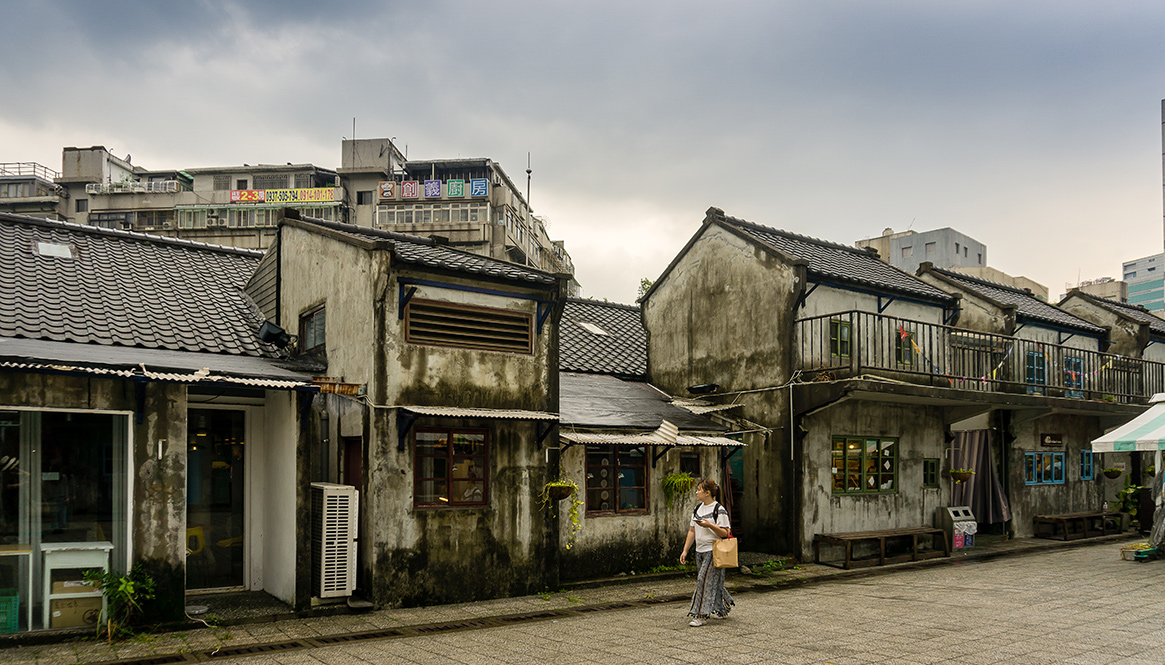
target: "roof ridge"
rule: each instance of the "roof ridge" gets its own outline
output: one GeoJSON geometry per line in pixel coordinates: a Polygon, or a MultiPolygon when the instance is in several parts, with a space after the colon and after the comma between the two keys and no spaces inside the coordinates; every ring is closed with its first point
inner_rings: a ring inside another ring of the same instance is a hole
{"type": "Polygon", "coordinates": [[[744,226],[809,243],[832,249],[842,250],[856,255],[874,258],[868,250],[788,231],[729,216],[723,216],[723,221],[740,226],[744,226]]]}
{"type": "Polygon", "coordinates": [[[932,267],[932,270],[941,274],[1005,290],[1011,291],[1015,293],[1028,296],[1038,300],[1030,290],[974,276],[948,269],[932,267]]]}
{"type": "Polygon", "coordinates": [[[64,220],[55,220],[4,212],[0,212],[0,221],[51,228],[58,228],[73,232],[147,242],[154,244],[179,246],[193,249],[255,257],[262,257],[265,252],[260,250],[213,244],[203,242],[126,230],[106,228],[64,220]]]}
{"type": "Polygon", "coordinates": [[[637,304],[628,304],[606,301],[602,301],[589,298],[577,297],[570,297],[566,299],[569,302],[619,308],[635,311],[640,311],[641,307],[637,304]]]}

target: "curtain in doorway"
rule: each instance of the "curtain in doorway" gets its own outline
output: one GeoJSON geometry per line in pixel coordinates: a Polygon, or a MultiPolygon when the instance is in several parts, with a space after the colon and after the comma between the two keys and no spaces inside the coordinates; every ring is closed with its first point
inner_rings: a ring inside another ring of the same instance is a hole
{"type": "Polygon", "coordinates": [[[1010,508],[997,471],[994,448],[989,430],[957,431],[953,446],[953,468],[968,468],[976,472],[968,481],[954,484],[952,492],[952,504],[970,507],[979,523],[997,523],[1011,520],[1010,508]]]}

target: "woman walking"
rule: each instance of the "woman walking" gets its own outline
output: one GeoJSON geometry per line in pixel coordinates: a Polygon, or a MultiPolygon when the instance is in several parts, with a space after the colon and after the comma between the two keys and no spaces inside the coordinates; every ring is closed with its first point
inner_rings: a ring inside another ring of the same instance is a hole
{"type": "Polygon", "coordinates": [[[734,605],[734,601],[724,585],[725,569],[714,567],[712,551],[714,541],[718,538],[728,538],[731,534],[730,521],[727,512],[718,502],[720,489],[713,479],[705,479],[696,486],[696,497],[700,502],[694,510],[680,560],[681,565],[686,563],[687,555],[694,543],[698,571],[697,582],[689,613],[692,619],[689,625],[693,627],[703,626],[709,617],[719,619],[725,618],[734,605]]]}

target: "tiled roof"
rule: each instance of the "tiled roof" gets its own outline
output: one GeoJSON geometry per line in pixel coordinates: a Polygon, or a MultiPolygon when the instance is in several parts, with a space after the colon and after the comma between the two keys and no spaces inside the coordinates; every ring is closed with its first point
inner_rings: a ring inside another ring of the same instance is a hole
{"type": "Polygon", "coordinates": [[[774,229],[731,217],[717,218],[757,241],[793,258],[806,261],[809,275],[822,279],[855,285],[945,304],[950,304],[953,300],[951,296],[904,271],[877,259],[866,250],[774,229]]]}
{"type": "Polygon", "coordinates": [[[581,299],[567,299],[560,325],[560,347],[559,370],[565,372],[601,373],[634,378],[644,377],[647,372],[647,339],[640,315],[640,307],[581,299]]]}
{"type": "Polygon", "coordinates": [[[1026,319],[1084,331],[1096,335],[1104,335],[1106,331],[1102,328],[1073,315],[1055,306],[1040,300],[1025,290],[947,270],[931,267],[932,271],[956,283],[962,287],[1005,305],[1015,305],[1017,318],[1021,320],[1026,319]]]}
{"type": "Polygon", "coordinates": [[[277,357],[277,349],[258,341],[259,314],[241,290],[263,253],[130,232],[0,213],[0,336],[66,342],[266,357],[277,357]]]}
{"type": "Polygon", "coordinates": [[[1103,307],[1141,323],[1148,324],[1152,335],[1156,337],[1165,337],[1165,320],[1156,316],[1142,306],[1128,303],[1124,303],[1094,295],[1080,292],[1081,295],[1103,307]]]}
{"type": "Polygon", "coordinates": [[[557,283],[554,275],[532,268],[440,245],[428,238],[339,222],[304,217],[301,221],[327,228],[354,236],[375,240],[387,240],[393,244],[393,252],[398,261],[429,267],[520,282],[549,285],[557,283]]]}

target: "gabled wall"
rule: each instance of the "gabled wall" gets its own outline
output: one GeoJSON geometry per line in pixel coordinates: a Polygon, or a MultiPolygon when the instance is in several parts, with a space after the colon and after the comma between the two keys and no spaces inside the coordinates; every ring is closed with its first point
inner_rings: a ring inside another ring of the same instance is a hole
{"type": "Polygon", "coordinates": [[[1080,318],[1102,327],[1109,328],[1109,339],[1111,343],[1107,352],[1133,358],[1141,358],[1146,345],[1149,340],[1149,326],[1120,315],[1115,312],[1099,305],[1074,292],[1059,304],[1060,308],[1080,318]]]}

